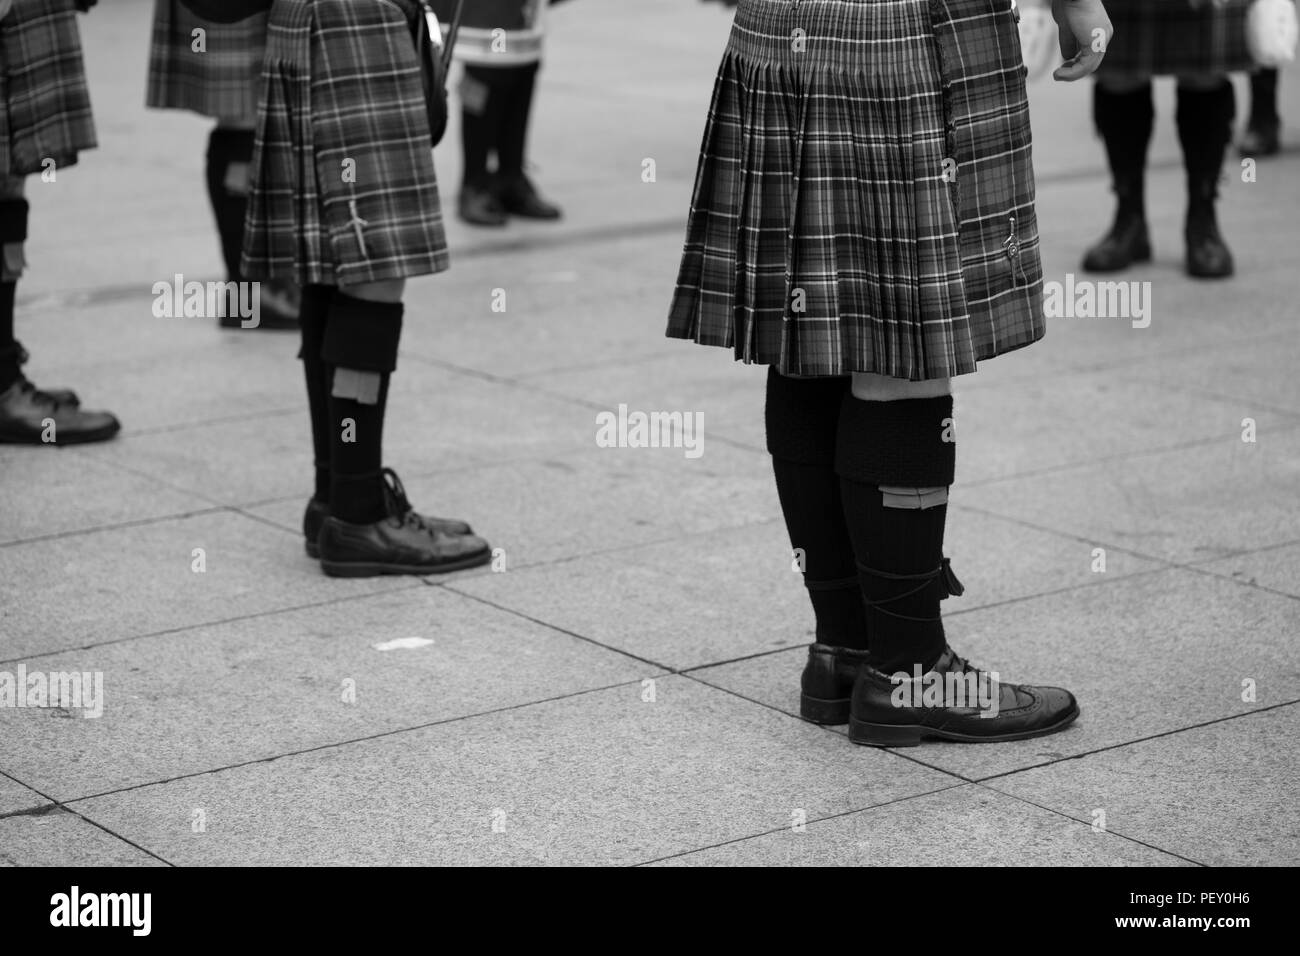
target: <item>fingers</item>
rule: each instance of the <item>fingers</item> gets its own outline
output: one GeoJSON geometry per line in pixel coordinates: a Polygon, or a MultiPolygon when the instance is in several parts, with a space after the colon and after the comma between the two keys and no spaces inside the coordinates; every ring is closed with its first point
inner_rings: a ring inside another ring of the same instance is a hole
{"type": "Polygon", "coordinates": [[[1104,58],[1104,53],[1090,50],[1083,50],[1055,70],[1053,76],[1056,81],[1071,82],[1087,77],[1096,71],[1104,58]]]}

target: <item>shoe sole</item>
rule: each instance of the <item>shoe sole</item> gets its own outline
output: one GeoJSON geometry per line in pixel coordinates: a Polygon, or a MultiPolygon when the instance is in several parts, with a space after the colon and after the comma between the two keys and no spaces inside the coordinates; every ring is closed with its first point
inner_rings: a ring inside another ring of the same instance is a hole
{"type": "MultiPolygon", "coordinates": [[[[317,543],[304,537],[304,547],[307,556],[314,560],[319,560],[320,556],[319,548],[317,543]]],[[[472,530],[461,533],[461,536],[473,534],[472,530]]]]}
{"type": "Polygon", "coordinates": [[[1077,705],[1056,724],[1034,730],[986,736],[973,736],[917,725],[889,725],[865,722],[851,717],[849,724],[849,738],[854,744],[881,747],[902,747],[917,746],[925,739],[934,739],[965,743],[991,743],[1012,741],[1045,736],[1060,731],[1074,722],[1081,713],[1077,705]]]}
{"type": "Polygon", "coordinates": [[[829,699],[822,699],[810,696],[806,694],[801,694],[800,712],[802,719],[821,725],[842,725],[849,722],[851,709],[851,698],[829,699]]]}
{"type": "Polygon", "coordinates": [[[27,437],[7,434],[0,434],[0,444],[6,444],[36,446],[48,446],[57,447],[93,443],[106,441],[116,436],[120,430],[120,426],[80,434],[66,435],[53,442],[43,442],[38,437],[34,440],[27,437]]]}
{"type": "Polygon", "coordinates": [[[492,560],[491,550],[482,553],[433,566],[405,565],[374,562],[338,562],[321,559],[321,568],[327,576],[342,578],[357,578],[390,575],[410,575],[421,576],[433,574],[441,574],[485,565],[492,560]]]}
{"type": "Polygon", "coordinates": [[[1090,274],[1112,274],[1124,271],[1134,265],[1149,263],[1152,259],[1152,251],[1149,247],[1136,254],[1123,264],[1113,267],[1099,267],[1085,262],[1081,264],[1082,270],[1090,274]]]}

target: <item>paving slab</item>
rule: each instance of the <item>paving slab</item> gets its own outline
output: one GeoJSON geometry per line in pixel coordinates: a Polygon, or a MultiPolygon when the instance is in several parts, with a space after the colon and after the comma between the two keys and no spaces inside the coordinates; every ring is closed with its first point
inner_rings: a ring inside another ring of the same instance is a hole
{"type": "Polygon", "coordinates": [[[52,806],[51,801],[6,775],[0,772],[0,817],[19,811],[23,811],[44,806],[52,806]]]}
{"type": "MultiPolygon", "coordinates": [[[[594,415],[567,402],[534,395],[520,395],[507,387],[440,369],[417,366],[417,373],[394,383],[385,446],[387,461],[401,473],[423,473],[594,447],[594,415]]],[[[123,467],[167,476],[168,482],[222,504],[240,504],[298,496],[300,509],[311,494],[311,432],[304,399],[299,398],[296,411],[234,421],[216,421],[201,426],[132,437],[104,450],[123,467]]],[[[302,373],[297,363],[286,360],[279,374],[296,377],[302,373]]]]}
{"type": "Polygon", "coordinates": [[[964,785],[833,818],[803,821],[803,829],[796,829],[796,821],[778,831],[662,860],[659,865],[684,866],[1126,866],[1182,866],[1191,865],[1175,856],[1109,833],[1095,834],[1090,826],[974,785],[964,785]]]}
{"type": "Polygon", "coordinates": [[[179,864],[616,864],[637,863],[769,830],[790,820],[796,808],[814,818],[943,788],[951,778],[886,753],[851,748],[836,736],[682,677],[656,681],[653,702],[642,700],[649,688],[633,684],[360,743],[78,802],[76,810],[179,864]],[[207,833],[194,835],[188,822],[195,807],[206,811],[207,833]]]}
{"type": "Polygon", "coordinates": [[[287,532],[239,513],[213,512],[186,518],[159,521],[108,532],[69,536],[0,549],[0,565],[12,569],[0,579],[0,602],[6,606],[0,660],[15,660],[283,609],[339,600],[409,586],[410,578],[332,579],[322,574],[318,564],[305,557],[300,533],[287,532]]]}
{"type": "MultiPolygon", "coordinates": [[[[958,455],[956,497],[967,485],[1078,465],[1108,464],[1112,469],[1123,469],[1130,458],[1209,439],[1240,440],[1243,407],[1240,403],[1179,392],[1144,382],[1129,381],[1110,371],[1021,381],[998,387],[966,389],[957,384],[954,411],[958,455]],[[1086,422],[1096,422],[1101,427],[1087,427],[1086,422]]],[[[1270,431],[1295,424],[1296,419],[1265,409],[1255,412],[1259,428],[1270,431]]]]}
{"type": "MultiPolygon", "coordinates": [[[[1243,714],[1300,698],[1300,653],[1291,637],[1300,630],[1300,606],[1292,599],[1192,571],[1168,570],[1113,580],[1100,587],[1088,587],[990,607],[946,618],[946,631],[954,650],[1008,681],[1065,686],[1078,696],[1082,713],[1074,725],[1057,734],[1035,739],[991,745],[964,745],[932,741],[904,751],[908,757],[975,781],[1180,729],[1211,720],[1243,714]],[[1245,680],[1255,681],[1255,701],[1242,701],[1245,680]]],[[[798,679],[805,653],[798,649],[690,672],[692,676],[793,715],[798,713],[798,679]]]]}
{"type": "Polygon", "coordinates": [[[1235,581],[1267,588],[1300,598],[1300,543],[1281,547],[1265,549],[1197,565],[1199,569],[1227,577],[1235,581]]]}
{"type": "Polygon", "coordinates": [[[64,800],[322,746],[654,676],[658,669],[445,590],[416,584],[415,588],[298,611],[242,620],[76,652],[48,655],[27,663],[28,671],[102,673],[102,714],[98,719],[53,709],[0,709],[5,748],[0,768],[64,800]]]}
{"type": "MultiPolygon", "coordinates": [[[[676,669],[684,669],[812,642],[815,622],[800,577],[794,570],[789,539],[779,515],[758,524],[676,538],[666,542],[531,567],[514,574],[479,575],[459,580],[451,587],[676,669]]],[[[956,512],[951,520],[950,554],[967,590],[965,596],[947,601],[949,613],[1097,581],[1089,549],[1081,543],[974,512],[956,512]],[[991,552],[1005,557],[997,565],[986,561],[991,552]]],[[[1116,551],[1106,573],[1118,577],[1160,566],[1116,551]]]]}
{"type": "MultiPolygon", "coordinates": [[[[123,470],[104,461],[105,447],[13,447],[0,455],[0,473],[5,478],[0,484],[0,545],[63,534],[79,533],[105,526],[179,516],[211,508],[212,502],[174,489],[148,475],[123,470]]],[[[0,581],[13,581],[20,575],[12,562],[17,559],[4,547],[0,547],[0,581]]]]}
{"type": "Polygon", "coordinates": [[[51,806],[31,813],[0,817],[0,866],[45,867],[115,867],[164,866],[164,862],[94,825],[74,813],[51,806]]]}
{"type": "Polygon", "coordinates": [[[1300,707],[1294,704],[1260,713],[1245,715],[991,781],[989,786],[1082,820],[1093,821],[1100,808],[1108,831],[1145,842],[1208,866],[1293,866],[1300,862],[1300,818],[1296,811],[1295,793],[1300,780],[1293,743],[1300,728],[1300,707]]]}
{"type": "Polygon", "coordinates": [[[799,575],[792,571],[790,546],[780,520],[681,538],[658,544],[529,567],[512,574],[483,575],[452,583],[450,587],[675,670],[809,642],[814,625],[799,575]]]}
{"type": "MultiPolygon", "coordinates": [[[[707,442],[701,459],[687,460],[679,448],[593,448],[585,452],[422,474],[394,459],[414,505],[426,513],[463,516],[502,553],[507,570],[723,529],[772,519],[778,507],[767,464],[756,453],[707,442]]],[[[247,510],[290,529],[300,520],[302,504],[298,497],[260,502],[247,510]]],[[[594,410],[588,419],[593,439],[596,428],[594,410]]]]}
{"type": "Polygon", "coordinates": [[[1116,462],[1101,462],[1043,475],[1010,479],[967,488],[962,494],[964,503],[1041,527],[1094,541],[1099,547],[1116,546],[1173,562],[1199,561],[1230,556],[1300,539],[1300,428],[1277,423],[1256,433],[1256,442],[1243,442],[1241,428],[1217,441],[1192,447],[1155,452],[1116,462]]]}

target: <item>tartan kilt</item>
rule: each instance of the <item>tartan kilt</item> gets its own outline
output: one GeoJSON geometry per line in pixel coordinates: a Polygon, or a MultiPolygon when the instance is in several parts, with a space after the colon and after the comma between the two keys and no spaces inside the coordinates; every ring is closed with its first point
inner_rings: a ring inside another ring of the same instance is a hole
{"type": "Polygon", "coordinates": [[[201,19],[175,0],[156,0],[147,89],[147,105],[154,108],[187,110],[216,119],[240,119],[254,116],[257,106],[257,94],[266,42],[267,14],[260,14],[233,24],[218,24],[201,19]],[[194,29],[206,30],[205,52],[195,52],[192,47],[194,29]]]}
{"type": "Polygon", "coordinates": [[[243,250],[243,272],[253,278],[286,277],[303,284],[350,285],[442,272],[449,264],[422,79],[411,27],[419,6],[409,0],[276,0],[271,12],[243,250]]]}
{"type": "Polygon", "coordinates": [[[1027,345],[1043,336],[1042,280],[1024,67],[1011,0],[852,0],[740,0],[706,123],[684,249],[666,334],[732,350],[739,361],[773,365],[783,374],[820,377],[868,371],[912,381],[974,372],[977,361],[1027,345]],[[796,51],[796,29],[807,41],[796,51]]]}
{"type": "Polygon", "coordinates": [[[19,0],[0,24],[0,177],[19,177],[43,171],[45,160],[53,160],[57,168],[76,164],[79,152],[97,145],[73,0],[19,0]]]}
{"type": "Polygon", "coordinates": [[[1187,0],[1125,0],[1106,6],[1115,30],[1099,72],[1129,72],[1154,75],[1189,74],[1214,74],[1254,69],[1246,38],[1246,16],[1252,0],[1230,0],[1221,8],[1193,9],[1187,0]]]}

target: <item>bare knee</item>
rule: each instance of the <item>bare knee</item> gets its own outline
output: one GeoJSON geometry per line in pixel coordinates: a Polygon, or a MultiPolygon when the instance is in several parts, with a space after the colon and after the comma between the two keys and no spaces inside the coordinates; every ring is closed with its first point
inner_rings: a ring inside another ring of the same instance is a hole
{"type": "Polygon", "coordinates": [[[22,199],[24,194],[25,177],[18,176],[0,175],[0,200],[22,199]]]}
{"type": "Polygon", "coordinates": [[[1215,90],[1222,86],[1226,78],[1225,74],[1201,74],[1179,75],[1177,79],[1177,88],[1195,92],[1199,92],[1215,90]]]}
{"type": "Polygon", "coordinates": [[[1109,93],[1117,95],[1123,95],[1135,92],[1144,86],[1150,83],[1150,76],[1142,73],[1122,71],[1111,71],[1098,75],[1097,82],[1102,89],[1109,93]]]}
{"type": "Polygon", "coordinates": [[[340,287],[341,292],[353,298],[365,301],[394,304],[401,302],[404,294],[405,279],[396,279],[376,282],[362,283],[340,287]]]}
{"type": "Polygon", "coordinates": [[[914,382],[871,373],[854,373],[851,387],[854,398],[865,401],[892,401],[940,397],[951,394],[951,379],[945,378],[914,382]]]}

